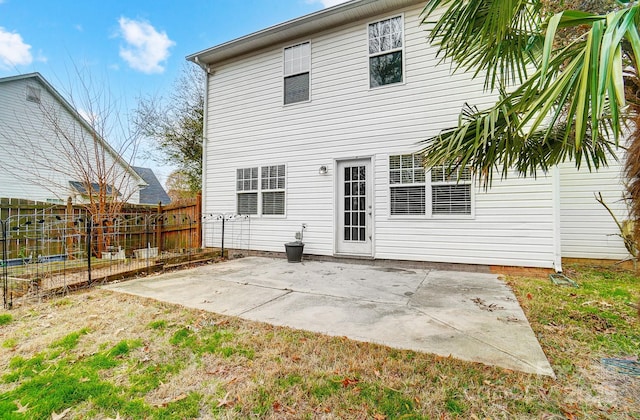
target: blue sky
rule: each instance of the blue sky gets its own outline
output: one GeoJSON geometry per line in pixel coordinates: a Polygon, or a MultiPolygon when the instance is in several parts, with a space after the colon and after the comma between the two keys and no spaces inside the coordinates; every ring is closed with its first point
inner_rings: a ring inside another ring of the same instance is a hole
{"type": "MultiPolygon", "coordinates": [[[[76,74],[76,70],[107,87],[112,100],[119,103],[118,109],[125,113],[135,108],[138,97],[148,95],[163,95],[171,88],[186,62],[185,56],[272,25],[340,3],[345,0],[100,0],[0,0],[0,78],[38,71],[66,97],[74,89],[72,80],[76,74]]],[[[171,168],[161,167],[150,161],[138,160],[135,164],[153,167],[162,180],[167,176],[171,168]]]]}

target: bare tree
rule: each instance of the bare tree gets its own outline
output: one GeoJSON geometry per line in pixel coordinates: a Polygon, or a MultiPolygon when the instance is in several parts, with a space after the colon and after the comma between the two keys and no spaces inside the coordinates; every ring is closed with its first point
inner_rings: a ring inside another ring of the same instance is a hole
{"type": "Polygon", "coordinates": [[[12,154],[18,158],[3,163],[6,170],[19,180],[28,178],[29,182],[47,190],[60,199],[75,190],[77,203],[83,205],[95,220],[102,221],[96,227],[99,249],[104,245],[101,238],[123,206],[137,194],[142,181],[129,164],[137,152],[139,135],[135,132],[131,132],[122,117],[117,103],[104,84],[95,83],[89,74],[80,72],[76,67],[73,88],[63,97],[45,80],[38,75],[38,83],[46,88],[40,92],[32,91],[33,95],[24,108],[16,107],[14,121],[6,121],[0,129],[0,135],[4,138],[2,143],[13,149],[12,154]]]}
{"type": "Polygon", "coordinates": [[[193,192],[189,183],[189,176],[180,170],[175,170],[168,175],[165,185],[166,185],[167,193],[173,202],[179,201],[195,197],[198,194],[193,192]]]}
{"type": "Polygon", "coordinates": [[[202,162],[203,121],[204,113],[204,73],[199,68],[185,64],[180,77],[176,80],[173,90],[167,98],[151,96],[140,98],[135,112],[134,123],[144,136],[151,140],[161,155],[157,160],[163,163],[174,165],[186,180],[190,191],[194,195],[201,190],[202,162]]]}

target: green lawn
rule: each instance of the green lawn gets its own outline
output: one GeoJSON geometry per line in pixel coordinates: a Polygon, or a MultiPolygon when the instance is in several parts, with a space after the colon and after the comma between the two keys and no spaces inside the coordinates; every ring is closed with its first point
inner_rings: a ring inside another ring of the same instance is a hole
{"type": "Polygon", "coordinates": [[[3,371],[0,381],[0,419],[51,419],[53,414],[65,414],[64,419],[121,418],[177,419],[188,418],[319,418],[428,419],[543,418],[547,419],[584,418],[640,418],[640,379],[602,367],[601,358],[636,358],[640,351],[640,330],[635,305],[640,297],[640,278],[627,271],[572,266],[566,271],[581,287],[554,286],[547,278],[508,277],[558,377],[540,377],[452,359],[252,322],[100,290],[94,290],[15,309],[0,315],[0,362],[3,371]]]}

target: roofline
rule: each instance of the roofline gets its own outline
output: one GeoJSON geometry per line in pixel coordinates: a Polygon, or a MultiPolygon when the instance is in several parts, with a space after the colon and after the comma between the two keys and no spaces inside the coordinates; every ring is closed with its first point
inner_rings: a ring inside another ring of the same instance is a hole
{"type": "Polygon", "coordinates": [[[116,152],[102,136],[98,134],[95,130],[86,120],[39,72],[33,72],[25,74],[0,78],[0,83],[10,82],[19,80],[34,79],[38,80],[67,110],[69,112],[92,134],[111,155],[122,164],[129,173],[138,179],[138,185],[147,185],[143,178],[132,169],[132,165],[125,161],[120,154],[116,152]]]}
{"type": "Polygon", "coordinates": [[[322,25],[323,29],[338,26],[365,17],[356,13],[348,13],[370,6],[370,10],[366,14],[372,16],[376,14],[415,4],[421,3],[425,0],[351,0],[344,3],[317,11],[267,28],[215,46],[187,56],[186,60],[191,61],[201,66],[205,66],[269,46],[287,40],[306,36],[318,30],[312,24],[324,22],[328,25],[322,25]]]}

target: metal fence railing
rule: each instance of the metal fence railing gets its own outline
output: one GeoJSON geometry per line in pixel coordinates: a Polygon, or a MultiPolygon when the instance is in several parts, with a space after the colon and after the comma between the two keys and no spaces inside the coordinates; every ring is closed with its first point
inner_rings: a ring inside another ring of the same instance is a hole
{"type": "Polygon", "coordinates": [[[139,275],[182,263],[214,258],[224,254],[224,248],[249,249],[250,241],[250,218],[246,216],[215,214],[195,215],[191,212],[180,213],[175,211],[159,213],[137,212],[90,216],[84,212],[74,212],[70,214],[52,214],[36,211],[25,214],[13,215],[0,222],[0,260],[3,302],[5,308],[12,307],[14,300],[66,292],[71,289],[101,284],[115,279],[139,275]],[[203,241],[207,248],[203,249],[203,241]]]}

